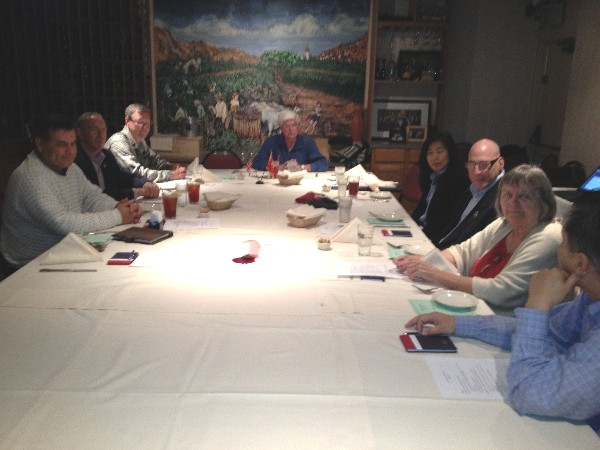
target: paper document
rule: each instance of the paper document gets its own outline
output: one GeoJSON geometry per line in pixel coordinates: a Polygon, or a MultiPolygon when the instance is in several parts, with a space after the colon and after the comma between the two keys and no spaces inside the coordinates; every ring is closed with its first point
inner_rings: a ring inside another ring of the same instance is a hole
{"type": "Polygon", "coordinates": [[[448,357],[426,357],[426,361],[440,391],[443,397],[449,399],[492,400],[501,400],[506,396],[508,389],[506,378],[506,371],[509,363],[509,359],[475,359],[448,357]]]}
{"type": "Polygon", "coordinates": [[[168,219],[166,226],[169,230],[175,231],[182,230],[202,229],[213,228],[219,228],[219,219],[203,218],[190,218],[188,219],[168,219]]]}
{"type": "Polygon", "coordinates": [[[358,277],[365,276],[391,278],[402,279],[406,277],[400,273],[394,264],[390,261],[374,263],[344,262],[337,265],[337,277],[358,277]]]}

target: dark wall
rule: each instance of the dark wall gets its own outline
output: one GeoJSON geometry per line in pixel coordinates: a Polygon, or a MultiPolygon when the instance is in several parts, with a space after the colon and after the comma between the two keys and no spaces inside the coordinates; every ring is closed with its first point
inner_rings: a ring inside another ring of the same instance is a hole
{"type": "Polygon", "coordinates": [[[5,0],[0,15],[0,59],[2,67],[0,71],[0,130],[3,137],[22,133],[23,127],[36,114],[49,112],[69,114],[75,118],[84,111],[94,110],[102,113],[106,119],[110,133],[122,127],[124,107],[133,101],[151,104],[151,56],[149,26],[150,0],[5,0]]]}

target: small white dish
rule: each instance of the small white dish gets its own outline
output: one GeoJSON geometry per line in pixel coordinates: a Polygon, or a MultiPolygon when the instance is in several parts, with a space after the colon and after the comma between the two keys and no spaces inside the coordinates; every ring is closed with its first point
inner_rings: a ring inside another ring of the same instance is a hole
{"type": "Polygon", "coordinates": [[[416,244],[407,244],[402,247],[408,255],[417,255],[422,256],[426,254],[429,250],[429,249],[422,245],[416,244]]]}
{"type": "Polygon", "coordinates": [[[370,197],[377,200],[383,200],[390,199],[392,196],[391,192],[387,191],[374,191],[370,193],[370,197]]]}
{"type": "Polygon", "coordinates": [[[378,219],[384,221],[394,222],[402,220],[404,218],[404,214],[402,210],[396,210],[391,212],[387,212],[377,213],[370,211],[370,214],[377,218],[378,219]]]}
{"type": "Polygon", "coordinates": [[[478,299],[472,295],[464,292],[452,290],[443,289],[437,291],[432,294],[432,299],[438,303],[447,306],[455,308],[473,308],[478,304],[478,299]]]}

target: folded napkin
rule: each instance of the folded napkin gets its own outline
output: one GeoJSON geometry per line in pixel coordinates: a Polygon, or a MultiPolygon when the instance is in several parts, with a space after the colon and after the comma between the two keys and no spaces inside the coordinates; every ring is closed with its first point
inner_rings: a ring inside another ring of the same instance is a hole
{"type": "MultiPolygon", "coordinates": [[[[358,243],[358,233],[357,229],[359,224],[363,224],[365,223],[358,218],[354,218],[346,224],[335,233],[331,238],[331,242],[352,243],[358,243]]],[[[382,242],[375,233],[372,242],[374,244],[381,244],[382,242]]]]}
{"type": "Polygon", "coordinates": [[[103,261],[102,255],[89,244],[81,237],[73,233],[69,233],[65,238],[56,245],[41,255],[38,260],[41,265],[49,265],[75,263],[94,262],[103,261]]]}
{"type": "Polygon", "coordinates": [[[403,219],[399,219],[398,221],[387,221],[374,217],[369,217],[367,220],[369,224],[377,226],[392,227],[404,228],[408,228],[409,227],[405,224],[403,219]]]}
{"type": "Polygon", "coordinates": [[[322,194],[319,194],[311,191],[295,199],[296,203],[305,203],[315,207],[316,208],[323,208],[335,210],[338,206],[338,203],[332,199],[322,194]]]}
{"type": "Polygon", "coordinates": [[[361,164],[358,164],[358,165],[352,168],[347,170],[345,173],[346,176],[356,176],[365,177],[369,174],[368,173],[361,164]]]}
{"type": "Polygon", "coordinates": [[[188,165],[186,169],[186,173],[193,176],[197,174],[200,170],[199,158],[195,156],[195,159],[188,165]]]}
{"type": "Polygon", "coordinates": [[[333,242],[356,243],[358,242],[357,231],[357,226],[363,222],[359,219],[354,217],[351,221],[346,224],[341,228],[332,236],[331,241],[333,242]]]}
{"type": "Polygon", "coordinates": [[[361,164],[360,164],[344,172],[346,176],[360,176],[360,185],[365,186],[369,186],[373,190],[378,190],[380,186],[394,187],[398,184],[392,181],[384,181],[378,178],[375,174],[367,172],[361,164]]]}
{"type": "Polygon", "coordinates": [[[214,173],[208,169],[204,168],[203,169],[200,178],[205,183],[218,183],[222,181],[222,179],[214,173]]]}
{"type": "Polygon", "coordinates": [[[324,215],[327,209],[321,208],[316,208],[310,205],[305,205],[292,209],[286,210],[286,215],[291,215],[303,218],[307,218],[320,217],[324,215]]]}

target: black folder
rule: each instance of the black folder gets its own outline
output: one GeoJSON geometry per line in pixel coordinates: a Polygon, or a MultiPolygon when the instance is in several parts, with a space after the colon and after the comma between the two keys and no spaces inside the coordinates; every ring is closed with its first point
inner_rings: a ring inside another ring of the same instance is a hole
{"type": "Polygon", "coordinates": [[[150,228],[136,227],[134,226],[113,234],[113,239],[128,242],[147,244],[151,245],[173,236],[173,232],[169,230],[163,230],[150,228]]]}

